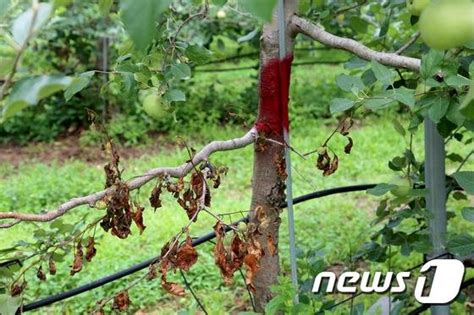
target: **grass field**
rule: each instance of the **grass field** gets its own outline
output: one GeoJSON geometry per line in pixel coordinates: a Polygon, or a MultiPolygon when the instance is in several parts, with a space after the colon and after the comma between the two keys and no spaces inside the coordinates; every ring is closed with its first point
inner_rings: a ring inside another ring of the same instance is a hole
{"type": "MultiPolygon", "coordinates": [[[[142,236],[136,230],[127,240],[120,240],[97,229],[100,238],[97,255],[91,263],[87,263],[81,273],[69,277],[69,267],[73,258],[71,253],[58,266],[58,274],[42,283],[35,279],[35,271],[28,273],[29,285],[26,295],[29,301],[75,287],[130,266],[157,254],[163,244],[187,222],[186,215],[168,195],[163,202],[164,206],[155,213],[148,206],[145,212],[145,224],[147,228],[142,236]]],[[[50,208],[72,197],[89,193],[101,189],[103,184],[103,173],[101,164],[91,164],[76,160],[63,161],[52,161],[47,164],[28,160],[15,167],[3,163],[0,168],[0,207],[1,211],[16,210],[35,212],[50,208]]],[[[320,248],[324,251],[327,262],[344,261],[369,237],[377,199],[361,192],[315,200],[296,206],[297,245],[302,250],[320,248]]],[[[351,133],[355,143],[352,155],[340,154],[340,170],[332,176],[324,178],[315,167],[315,157],[304,160],[294,154],[294,188],[295,196],[326,188],[359,183],[372,183],[389,181],[393,176],[386,166],[387,158],[403,151],[407,143],[395,132],[389,117],[363,119],[351,133]]],[[[212,244],[199,247],[199,261],[189,272],[188,279],[210,312],[223,314],[248,309],[248,299],[240,278],[236,276],[235,284],[230,287],[224,286],[212,256],[212,244]]],[[[218,153],[211,157],[214,164],[229,166],[229,174],[224,178],[221,188],[213,192],[213,208],[216,213],[247,210],[250,202],[252,159],[252,148],[248,147],[237,152],[218,153]]],[[[158,280],[150,282],[145,281],[130,291],[133,308],[152,311],[160,306],[159,314],[173,313],[180,309],[186,309],[195,304],[189,293],[183,298],[172,297],[163,293],[158,280]]],[[[92,307],[96,301],[110,295],[140,275],[132,276],[57,304],[37,313],[84,313],[92,307]]],[[[187,159],[187,153],[183,148],[175,147],[164,150],[158,154],[146,154],[140,157],[123,161],[124,177],[129,178],[150,168],[162,165],[176,165],[187,159]]],[[[292,144],[300,152],[307,152],[319,146],[335,125],[335,121],[309,121],[293,127],[292,144]]],[[[0,231],[1,247],[5,248],[20,240],[33,241],[35,229],[48,229],[48,224],[31,224],[25,223],[8,230],[0,231]]],[[[205,128],[199,135],[183,136],[196,149],[208,138],[224,139],[240,135],[244,131],[237,128],[205,128]]],[[[87,207],[79,207],[60,219],[68,223],[89,222],[101,215],[99,210],[87,207]]],[[[191,235],[197,236],[209,231],[216,220],[203,213],[197,223],[192,226],[191,235]]],[[[286,215],[284,212],[281,233],[281,255],[285,273],[288,268],[288,255],[286,215]]],[[[420,262],[419,256],[393,258],[392,265],[402,269],[420,262]]],[[[149,183],[136,195],[145,205],[152,187],[149,183]]],[[[469,226],[457,218],[449,225],[451,229],[468,231],[469,226]]],[[[341,153],[344,145],[343,139],[335,138],[332,148],[341,153]]],[[[422,154],[422,138],[418,137],[414,142],[417,153],[422,154]]],[[[449,146],[463,152],[469,150],[452,142],[449,146]]],[[[182,281],[177,273],[170,278],[175,281],[182,281]]],[[[454,165],[448,165],[448,170],[454,170],[454,165]]],[[[471,163],[465,167],[473,169],[471,163]]],[[[238,214],[231,219],[239,219],[238,214]]]]}

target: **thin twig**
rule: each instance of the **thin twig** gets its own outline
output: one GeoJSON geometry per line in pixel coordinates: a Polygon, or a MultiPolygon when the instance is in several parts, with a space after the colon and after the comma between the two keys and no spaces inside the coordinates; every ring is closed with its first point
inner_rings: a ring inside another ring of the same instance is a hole
{"type": "Polygon", "coordinates": [[[415,43],[420,36],[420,32],[415,32],[417,33],[413,34],[407,43],[406,43],[402,46],[396,51],[395,50],[395,54],[399,55],[401,54],[415,43]]]}
{"type": "Polygon", "coordinates": [[[461,163],[456,170],[456,172],[459,172],[468,160],[474,153],[474,150],[471,150],[471,151],[464,159],[461,163]]]}
{"type": "Polygon", "coordinates": [[[256,312],[256,306],[253,297],[252,293],[251,293],[249,285],[246,284],[246,280],[241,268],[238,268],[239,272],[243,280],[247,290],[252,307],[253,311],[256,312]]]}
{"type": "Polygon", "coordinates": [[[187,280],[183,271],[180,268],[180,273],[183,279],[183,281],[188,290],[190,291],[193,297],[198,304],[202,311],[207,315],[208,313],[200,300],[195,293],[190,284],[187,280]]]}

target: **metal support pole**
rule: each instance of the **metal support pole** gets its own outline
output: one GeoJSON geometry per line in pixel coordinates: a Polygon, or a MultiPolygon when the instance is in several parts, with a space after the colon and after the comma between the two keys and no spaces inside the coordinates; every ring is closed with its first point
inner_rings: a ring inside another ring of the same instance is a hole
{"type": "MultiPolygon", "coordinates": [[[[289,242],[290,252],[290,264],[292,284],[297,291],[298,289],[297,267],[296,256],[295,232],[294,223],[293,202],[292,183],[291,160],[289,145],[290,147],[289,130],[288,126],[288,131],[284,125],[283,128],[283,132],[285,145],[285,156],[287,177],[286,182],[287,207],[288,213],[289,242]]],[[[287,54],[286,43],[286,30],[285,7],[285,0],[278,0],[278,18],[279,40],[279,56],[281,61],[283,61],[287,54]]],[[[299,301],[298,294],[296,294],[294,298],[294,303],[298,305],[299,301]]],[[[288,100],[280,100],[285,103],[288,100]]]]}
{"type": "MultiPolygon", "coordinates": [[[[447,222],[446,209],[446,192],[445,169],[445,152],[444,139],[439,133],[435,124],[429,118],[425,118],[424,124],[425,160],[425,181],[427,190],[426,201],[426,206],[431,214],[431,219],[429,224],[431,241],[433,248],[432,256],[440,255],[445,251],[447,222]]],[[[449,305],[433,305],[431,308],[431,315],[446,315],[450,314],[449,305]]]]}

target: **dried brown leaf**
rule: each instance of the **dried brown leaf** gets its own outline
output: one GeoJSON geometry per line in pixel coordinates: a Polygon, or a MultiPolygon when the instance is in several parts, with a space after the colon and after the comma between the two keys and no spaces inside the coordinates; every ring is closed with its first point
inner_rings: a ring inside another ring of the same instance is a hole
{"type": "Polygon", "coordinates": [[[117,311],[126,311],[129,307],[131,303],[129,296],[128,291],[123,291],[119,293],[114,297],[113,305],[112,308],[117,311]]]}
{"type": "Polygon", "coordinates": [[[184,288],[179,285],[179,284],[171,282],[168,282],[162,279],[161,285],[163,289],[170,293],[171,294],[177,296],[185,296],[185,292],[184,288]]]}
{"type": "Polygon", "coordinates": [[[178,250],[176,254],[176,267],[182,270],[187,271],[196,263],[198,258],[198,254],[196,250],[193,246],[191,237],[188,236],[186,240],[184,245],[181,246],[178,250]]]}
{"type": "Polygon", "coordinates": [[[91,262],[93,258],[96,254],[95,241],[94,237],[89,237],[88,242],[86,246],[86,260],[89,262],[91,262]]]}
{"type": "Polygon", "coordinates": [[[79,241],[76,247],[76,249],[73,264],[71,267],[71,269],[70,274],[73,275],[81,271],[82,270],[84,254],[83,255],[82,245],[80,241],[79,241]]]}
{"type": "Polygon", "coordinates": [[[56,264],[54,260],[52,254],[49,259],[48,265],[49,269],[49,271],[50,275],[55,275],[57,271],[56,264]]]}
{"type": "Polygon", "coordinates": [[[353,139],[351,137],[347,137],[348,141],[349,142],[345,145],[344,150],[344,151],[346,154],[350,154],[353,147],[353,139]]]}
{"type": "Polygon", "coordinates": [[[132,218],[138,228],[140,232],[140,236],[142,234],[146,227],[143,222],[143,215],[144,207],[137,205],[135,208],[135,210],[132,215],[132,218]]]}
{"type": "Polygon", "coordinates": [[[162,207],[162,203],[160,197],[161,197],[162,189],[162,183],[161,183],[155,187],[154,188],[149,199],[151,207],[152,207],[156,210],[158,208],[162,207]]]}
{"type": "Polygon", "coordinates": [[[42,281],[46,281],[46,274],[44,273],[42,265],[38,268],[36,275],[38,279],[42,281]]]}

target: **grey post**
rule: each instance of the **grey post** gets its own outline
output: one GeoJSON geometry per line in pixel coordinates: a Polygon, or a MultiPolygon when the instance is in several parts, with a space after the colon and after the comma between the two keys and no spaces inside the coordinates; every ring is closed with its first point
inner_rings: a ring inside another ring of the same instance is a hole
{"type": "MultiPolygon", "coordinates": [[[[427,190],[426,201],[426,206],[432,216],[429,224],[431,241],[433,248],[432,256],[440,255],[445,251],[447,222],[446,211],[446,197],[445,164],[445,152],[444,139],[438,132],[436,124],[432,122],[429,118],[425,118],[424,124],[425,160],[425,181],[427,190]]],[[[431,307],[431,314],[436,315],[446,315],[450,314],[449,305],[435,305],[431,307]]]]}

